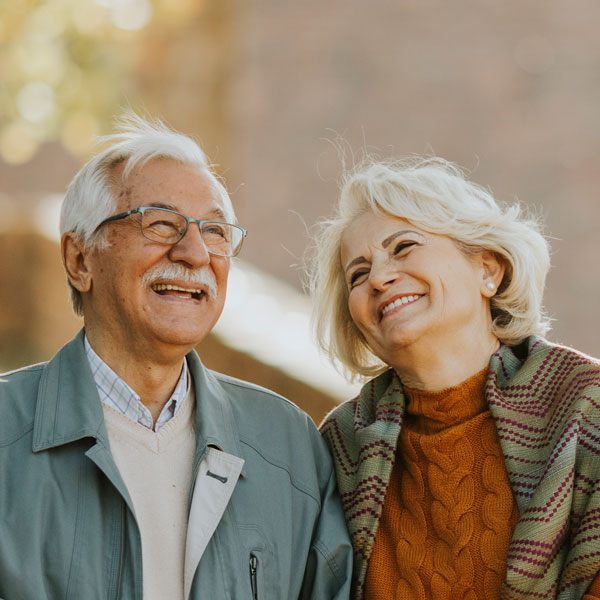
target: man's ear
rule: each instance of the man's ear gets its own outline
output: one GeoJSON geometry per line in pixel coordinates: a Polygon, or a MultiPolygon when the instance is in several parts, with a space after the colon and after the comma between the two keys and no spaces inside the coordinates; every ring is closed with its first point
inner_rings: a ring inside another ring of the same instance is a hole
{"type": "Polygon", "coordinates": [[[505,262],[496,254],[489,251],[485,251],[481,254],[482,276],[482,294],[489,299],[495,295],[502,281],[505,271],[505,262]]]}
{"type": "Polygon", "coordinates": [[[63,235],[61,239],[61,254],[64,267],[69,281],[74,288],[80,292],[86,292],[90,291],[92,284],[92,274],[89,265],[88,255],[89,251],[84,248],[83,241],[76,237],[71,231],[63,235]]]}

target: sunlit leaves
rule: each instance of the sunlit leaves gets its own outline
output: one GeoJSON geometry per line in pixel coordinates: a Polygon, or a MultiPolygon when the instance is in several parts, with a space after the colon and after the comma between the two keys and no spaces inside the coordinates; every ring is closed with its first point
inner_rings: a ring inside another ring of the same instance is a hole
{"type": "Polygon", "coordinates": [[[206,3],[199,0],[0,0],[0,159],[12,164],[20,164],[32,159],[41,143],[59,139],[69,152],[82,157],[90,152],[94,135],[106,132],[113,116],[123,107],[131,104],[135,93],[129,86],[130,76],[143,56],[149,32],[169,34],[179,25],[202,11],[206,3]]]}

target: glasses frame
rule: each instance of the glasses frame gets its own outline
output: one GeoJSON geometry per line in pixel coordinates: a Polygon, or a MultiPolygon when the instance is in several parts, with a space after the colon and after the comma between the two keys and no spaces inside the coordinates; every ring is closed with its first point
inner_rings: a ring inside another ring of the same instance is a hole
{"type": "Polygon", "coordinates": [[[105,224],[111,222],[123,219],[133,214],[141,213],[142,217],[140,221],[140,229],[142,234],[145,238],[157,243],[173,246],[180,242],[188,231],[190,223],[197,223],[201,237],[209,253],[216,256],[235,257],[240,251],[243,244],[243,241],[247,234],[247,230],[239,225],[213,219],[195,219],[187,216],[179,212],[168,208],[156,206],[142,206],[128,211],[116,214],[103,220],[96,229],[96,231],[105,224]],[[144,233],[143,224],[143,216],[146,210],[159,210],[175,214],[185,219],[186,225],[179,239],[173,242],[165,242],[150,238],[144,233]],[[242,233],[242,237],[235,254],[220,254],[211,250],[204,240],[202,233],[202,226],[207,223],[214,223],[222,225],[227,225],[236,229],[242,233]]]}

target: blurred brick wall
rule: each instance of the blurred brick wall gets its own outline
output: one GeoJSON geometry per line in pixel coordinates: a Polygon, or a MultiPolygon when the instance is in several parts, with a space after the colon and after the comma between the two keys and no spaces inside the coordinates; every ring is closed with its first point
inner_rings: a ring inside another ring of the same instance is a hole
{"type": "MultiPolygon", "coordinates": [[[[553,244],[553,267],[546,296],[549,312],[557,319],[551,337],[600,357],[600,330],[596,313],[600,298],[600,280],[596,264],[600,249],[599,159],[600,153],[600,43],[597,33],[600,4],[592,0],[504,0],[401,0],[340,0],[293,2],[289,0],[206,0],[207,11],[167,37],[147,39],[145,64],[127,85],[140,94],[131,100],[199,139],[227,181],[242,224],[250,229],[242,257],[300,288],[300,262],[307,240],[306,228],[332,211],[341,164],[335,136],[342,135],[349,163],[365,149],[384,156],[434,152],[471,169],[473,179],[490,188],[501,201],[517,197],[543,212],[553,244]]],[[[6,367],[48,358],[81,324],[71,316],[57,250],[40,238],[31,248],[17,231],[2,237],[0,251],[0,338],[3,350],[0,364],[6,367]]],[[[22,194],[62,193],[80,164],[56,145],[48,145],[28,164],[18,168],[0,164],[0,192],[14,200],[15,209],[31,216],[22,194]]],[[[242,358],[227,363],[233,368],[242,358]]]]}
{"type": "Polygon", "coordinates": [[[58,245],[37,234],[24,231],[15,231],[0,235],[0,322],[0,371],[14,369],[28,364],[48,360],[81,326],[81,321],[74,316],[70,308],[65,277],[62,267],[58,245]]]}
{"type": "Polygon", "coordinates": [[[556,318],[551,338],[600,356],[600,329],[597,312],[600,301],[600,278],[596,264],[600,251],[598,190],[600,186],[600,38],[596,29],[600,18],[600,3],[590,0],[503,0],[400,0],[340,0],[293,2],[289,0],[246,0],[237,3],[232,52],[236,58],[226,99],[230,113],[226,154],[230,167],[227,175],[242,222],[249,230],[243,257],[299,286],[299,262],[307,240],[305,228],[332,211],[341,164],[334,142],[338,133],[346,140],[347,161],[360,156],[363,148],[384,156],[434,152],[467,168],[475,181],[491,189],[499,200],[511,201],[515,196],[542,212],[552,237],[553,261],[546,297],[549,313],[556,318]]]}

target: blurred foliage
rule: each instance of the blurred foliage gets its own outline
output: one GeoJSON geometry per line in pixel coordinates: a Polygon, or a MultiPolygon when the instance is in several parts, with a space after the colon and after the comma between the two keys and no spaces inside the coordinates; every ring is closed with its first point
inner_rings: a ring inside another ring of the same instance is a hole
{"type": "Polygon", "coordinates": [[[0,0],[0,159],[10,164],[23,164],[33,157],[42,143],[59,140],[72,155],[83,157],[89,153],[94,135],[104,133],[114,115],[123,107],[135,104],[135,79],[131,76],[142,62],[153,39],[167,36],[192,18],[201,14],[207,4],[202,0],[0,0]]]}

